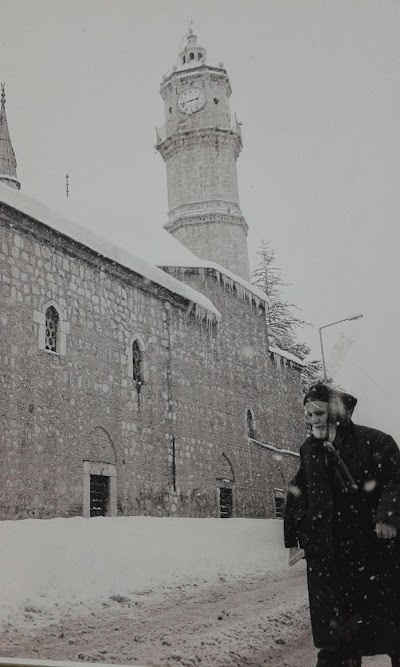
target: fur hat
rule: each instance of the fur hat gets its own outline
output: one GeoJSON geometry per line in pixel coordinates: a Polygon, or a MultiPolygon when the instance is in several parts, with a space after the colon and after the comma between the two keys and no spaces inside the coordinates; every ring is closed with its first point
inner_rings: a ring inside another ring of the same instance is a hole
{"type": "Polygon", "coordinates": [[[319,401],[328,403],[337,406],[341,404],[348,412],[352,413],[357,403],[357,399],[352,395],[332,386],[323,383],[320,381],[312,385],[311,385],[304,395],[303,400],[303,405],[310,401],[319,401]]]}

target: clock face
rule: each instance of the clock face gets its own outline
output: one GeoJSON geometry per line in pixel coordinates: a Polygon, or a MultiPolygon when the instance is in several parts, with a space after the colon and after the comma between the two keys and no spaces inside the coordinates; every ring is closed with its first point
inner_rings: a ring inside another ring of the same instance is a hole
{"type": "Polygon", "coordinates": [[[183,113],[190,115],[198,111],[204,107],[205,103],[205,98],[203,94],[200,89],[194,88],[190,88],[182,93],[178,99],[178,109],[183,113]]]}

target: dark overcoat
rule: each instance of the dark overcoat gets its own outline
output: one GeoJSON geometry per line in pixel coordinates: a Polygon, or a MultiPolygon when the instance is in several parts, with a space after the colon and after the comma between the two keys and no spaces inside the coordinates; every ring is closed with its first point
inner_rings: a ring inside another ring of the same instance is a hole
{"type": "Polygon", "coordinates": [[[305,551],[311,620],[315,647],[331,650],[351,648],[361,655],[388,654],[400,651],[400,528],[396,537],[392,539],[378,538],[375,532],[376,521],[400,527],[400,451],[392,437],[377,430],[351,424],[339,427],[334,444],[357,486],[357,490],[348,488],[327,455],[322,442],[310,436],[300,448],[300,469],[289,487],[284,526],[286,547],[301,546],[305,551]]]}

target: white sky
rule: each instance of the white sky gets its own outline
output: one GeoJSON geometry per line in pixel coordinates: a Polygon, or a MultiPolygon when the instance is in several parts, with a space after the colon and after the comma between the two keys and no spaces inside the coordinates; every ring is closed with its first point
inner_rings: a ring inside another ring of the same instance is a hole
{"type": "MultiPolygon", "coordinates": [[[[6,82],[8,120],[23,189],[53,207],[65,210],[89,227],[135,251],[135,236],[141,228],[154,235],[154,245],[167,211],[165,165],[155,150],[155,126],[164,125],[163,107],[159,92],[160,76],[173,65],[190,18],[201,43],[207,48],[209,59],[224,60],[233,88],[231,108],[243,122],[244,148],[238,162],[241,207],[249,225],[249,251],[253,269],[257,263],[255,252],[262,238],[271,242],[287,281],[293,283],[288,297],[303,309],[303,317],[314,325],[302,333],[319,356],[318,326],[361,312],[365,318],[345,327],[344,332],[357,338],[336,380],[360,397],[355,419],[390,432],[400,440],[400,426],[397,413],[400,402],[398,337],[400,290],[399,284],[400,136],[398,128],[400,105],[400,5],[398,0],[230,0],[125,0],[0,0],[0,80],[6,82]],[[70,200],[65,200],[65,172],[70,174],[70,200]]],[[[327,348],[342,328],[328,329],[327,348]]]]}

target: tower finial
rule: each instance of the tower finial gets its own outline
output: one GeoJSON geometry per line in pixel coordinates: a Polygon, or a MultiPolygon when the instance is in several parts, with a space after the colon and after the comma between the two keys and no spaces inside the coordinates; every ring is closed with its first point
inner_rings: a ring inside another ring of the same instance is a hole
{"type": "Polygon", "coordinates": [[[188,65],[197,66],[205,64],[206,60],[206,51],[197,41],[197,36],[194,32],[192,19],[187,21],[188,29],[185,34],[181,43],[180,51],[178,57],[178,65],[188,65]]]}
{"type": "Polygon", "coordinates": [[[6,99],[5,90],[5,83],[1,83],[1,106],[4,110],[5,106],[6,99]]]}

